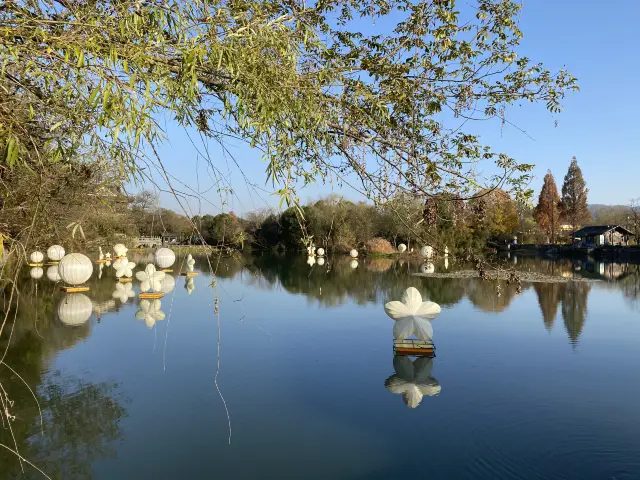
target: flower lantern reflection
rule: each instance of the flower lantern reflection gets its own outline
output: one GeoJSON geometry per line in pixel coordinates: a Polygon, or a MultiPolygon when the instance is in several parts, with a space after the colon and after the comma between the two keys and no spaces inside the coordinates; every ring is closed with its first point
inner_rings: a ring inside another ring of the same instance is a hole
{"type": "Polygon", "coordinates": [[[424,396],[433,396],[438,395],[441,391],[441,387],[439,383],[435,378],[431,376],[431,372],[433,365],[433,358],[420,357],[412,361],[409,356],[394,356],[393,363],[395,374],[389,377],[385,382],[386,389],[395,394],[401,394],[406,405],[410,408],[416,408],[420,403],[424,396]]]}
{"type": "Polygon", "coordinates": [[[148,328],[152,328],[156,323],[158,321],[165,319],[165,314],[161,310],[161,304],[160,300],[142,300],[140,303],[140,310],[136,314],[136,319],[143,320],[148,328]]]}

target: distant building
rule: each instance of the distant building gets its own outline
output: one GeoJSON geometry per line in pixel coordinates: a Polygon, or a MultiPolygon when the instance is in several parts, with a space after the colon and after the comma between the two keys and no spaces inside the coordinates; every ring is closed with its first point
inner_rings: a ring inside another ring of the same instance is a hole
{"type": "Polygon", "coordinates": [[[628,242],[633,233],[624,227],[616,225],[602,225],[598,226],[587,226],[577,231],[573,234],[574,242],[587,246],[616,245],[628,245],[628,242]]]}

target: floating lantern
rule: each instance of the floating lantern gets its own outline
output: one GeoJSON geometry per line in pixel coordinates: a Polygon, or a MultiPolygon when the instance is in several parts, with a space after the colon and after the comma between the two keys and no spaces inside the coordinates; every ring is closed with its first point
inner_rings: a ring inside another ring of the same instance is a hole
{"type": "Polygon", "coordinates": [[[104,266],[104,264],[100,263],[98,266],[98,279],[100,280],[102,277],[104,266]]]}
{"type": "Polygon", "coordinates": [[[322,248],[318,248],[316,253],[317,253],[318,256],[323,257],[325,253],[325,250],[322,248]]]}
{"type": "Polygon", "coordinates": [[[32,267],[30,270],[30,277],[33,279],[37,280],[41,278],[44,274],[44,270],[40,267],[32,267]]]}
{"type": "Polygon", "coordinates": [[[350,252],[350,256],[353,258],[357,258],[358,256],[358,251],[356,249],[352,249],[350,252]]]}
{"type": "Polygon", "coordinates": [[[187,291],[188,295],[192,295],[191,294],[195,288],[194,279],[191,277],[187,277],[185,283],[185,288],[187,291]]]}
{"type": "Polygon", "coordinates": [[[57,314],[60,321],[66,325],[77,326],[86,323],[89,319],[93,310],[93,305],[91,300],[85,295],[81,293],[72,293],[64,297],[58,306],[57,314]]]}
{"type": "MultiPolygon", "coordinates": [[[[58,272],[64,282],[69,285],[76,286],[83,284],[90,278],[93,272],[93,265],[90,259],[86,256],[80,253],[72,253],[64,256],[58,266],[58,272]]],[[[88,289],[88,287],[81,287],[88,289]]]]}
{"type": "Polygon", "coordinates": [[[35,251],[31,253],[30,257],[30,261],[32,264],[39,265],[43,263],[44,257],[43,253],[39,251],[35,251]]]}
{"type": "Polygon", "coordinates": [[[173,276],[169,274],[165,274],[164,278],[161,281],[161,290],[163,294],[167,294],[174,290],[175,286],[175,280],[173,276]]]}
{"type": "Polygon", "coordinates": [[[58,245],[54,245],[50,247],[49,247],[47,251],[47,255],[48,259],[54,262],[58,262],[62,260],[62,259],[65,255],[65,250],[62,246],[58,245]]]}
{"type": "Polygon", "coordinates": [[[116,271],[116,278],[126,277],[124,278],[132,277],[133,273],[133,269],[137,265],[133,262],[127,261],[126,257],[118,259],[114,263],[114,267],[116,271]]]}
{"type": "Polygon", "coordinates": [[[59,282],[61,279],[61,277],[58,270],[58,265],[53,265],[48,267],[46,274],[48,279],[54,282],[59,282]]]}
{"type": "Polygon", "coordinates": [[[127,255],[128,250],[126,246],[124,244],[118,243],[113,246],[113,250],[118,257],[123,257],[127,255]]]}
{"type": "Polygon", "coordinates": [[[447,269],[449,268],[449,262],[448,258],[445,258],[444,263],[444,268],[447,269]]]}
{"type": "Polygon", "coordinates": [[[111,253],[109,252],[108,251],[105,255],[105,260],[110,262],[110,261],[112,257],[111,253]]]}
{"type": "Polygon", "coordinates": [[[317,265],[322,266],[325,264],[325,259],[323,257],[319,257],[317,260],[317,265]]]}
{"type": "Polygon", "coordinates": [[[191,271],[193,271],[193,266],[195,265],[195,261],[192,256],[191,254],[188,254],[186,261],[187,266],[190,267],[191,267],[191,271]]]}
{"type": "Polygon", "coordinates": [[[136,319],[143,320],[148,328],[152,328],[156,323],[158,321],[165,319],[165,314],[161,310],[161,304],[160,300],[155,300],[151,301],[147,300],[142,300],[140,303],[140,310],[136,314],[136,319]]]}
{"type": "Polygon", "coordinates": [[[152,264],[148,264],[144,271],[140,271],[136,272],[136,277],[141,283],[140,287],[142,292],[146,292],[150,290],[156,293],[161,293],[162,287],[162,281],[166,274],[160,271],[156,271],[156,267],[152,264]]]}
{"type": "Polygon", "coordinates": [[[352,269],[356,269],[358,266],[358,261],[354,259],[350,261],[350,266],[352,269]]]}
{"type": "Polygon", "coordinates": [[[175,261],[175,253],[171,249],[167,248],[159,248],[155,253],[155,261],[158,266],[162,269],[167,269],[172,266],[175,261]]]}
{"type": "Polygon", "coordinates": [[[99,247],[99,259],[97,259],[101,262],[104,261],[105,257],[101,247],[99,247]]]}
{"type": "Polygon", "coordinates": [[[401,243],[398,246],[398,250],[400,253],[404,253],[407,249],[407,246],[405,244],[401,243]]]}
{"type": "Polygon", "coordinates": [[[316,262],[315,256],[311,255],[309,257],[308,255],[307,263],[310,267],[314,266],[316,262]]]}
{"type": "Polygon", "coordinates": [[[435,271],[435,267],[433,263],[429,262],[430,263],[422,264],[420,268],[420,272],[424,274],[433,274],[435,271]]]}
{"type": "Polygon", "coordinates": [[[430,322],[440,313],[441,309],[439,305],[431,301],[423,302],[418,290],[413,287],[409,287],[404,293],[401,301],[393,301],[386,303],[384,307],[386,314],[396,322],[394,326],[393,332],[395,340],[404,340],[414,335],[424,341],[431,341],[433,334],[433,328],[430,322]]]}
{"type": "Polygon", "coordinates": [[[421,256],[425,257],[426,258],[431,258],[433,255],[433,248],[430,246],[425,246],[421,248],[421,256]]]}
{"type": "Polygon", "coordinates": [[[112,295],[113,298],[119,300],[123,303],[125,303],[131,298],[135,297],[135,293],[133,289],[133,285],[130,283],[117,283],[114,291],[112,295]]]}
{"type": "Polygon", "coordinates": [[[444,253],[444,254],[446,258],[449,254],[449,251],[448,246],[445,246],[444,253]]]}
{"type": "Polygon", "coordinates": [[[406,405],[410,408],[416,408],[420,403],[424,396],[435,396],[441,392],[441,387],[439,383],[431,374],[433,363],[433,358],[420,357],[413,361],[407,356],[394,356],[393,363],[394,369],[396,373],[388,378],[385,382],[385,388],[389,391],[395,394],[401,394],[406,405]]]}

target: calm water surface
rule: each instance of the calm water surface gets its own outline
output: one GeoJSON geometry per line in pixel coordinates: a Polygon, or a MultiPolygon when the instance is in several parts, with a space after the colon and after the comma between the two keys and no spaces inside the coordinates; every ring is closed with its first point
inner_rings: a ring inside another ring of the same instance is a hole
{"type": "MultiPolygon", "coordinates": [[[[523,284],[522,294],[503,282],[411,277],[421,265],[385,260],[361,260],[356,269],[342,256],[309,267],[305,257],[263,256],[213,259],[218,273],[214,282],[204,259],[198,259],[193,285],[174,273],[175,286],[161,301],[162,314],[142,311],[139,298],[114,299],[114,269],[106,267],[90,281],[91,319],[74,327],[61,322],[57,313],[64,296],[46,275],[38,280],[23,278],[6,366],[0,366],[0,379],[11,402],[15,421],[0,427],[0,442],[15,449],[12,432],[21,454],[53,478],[134,479],[259,479],[392,479],[406,477],[438,479],[640,479],[640,274],[637,266],[505,258],[519,269],[603,280],[595,283],[523,284]],[[444,308],[433,323],[436,359],[393,358],[392,321],[384,314],[383,303],[399,299],[409,285],[444,308]],[[33,389],[42,411],[42,426],[37,403],[18,375],[33,389]],[[424,397],[401,394],[421,385],[424,397]]],[[[42,478],[38,473],[6,451],[0,451],[1,478],[42,478]]],[[[62,311],[66,323],[83,321],[80,302],[62,311]]]]}

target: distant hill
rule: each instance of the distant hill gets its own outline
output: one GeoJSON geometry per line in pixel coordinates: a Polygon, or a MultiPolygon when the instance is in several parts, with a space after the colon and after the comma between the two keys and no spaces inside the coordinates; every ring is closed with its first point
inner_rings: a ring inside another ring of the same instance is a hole
{"type": "Polygon", "coordinates": [[[592,217],[591,224],[604,225],[608,224],[625,225],[628,223],[627,217],[629,216],[629,207],[625,205],[615,205],[591,204],[588,207],[592,217]]]}

